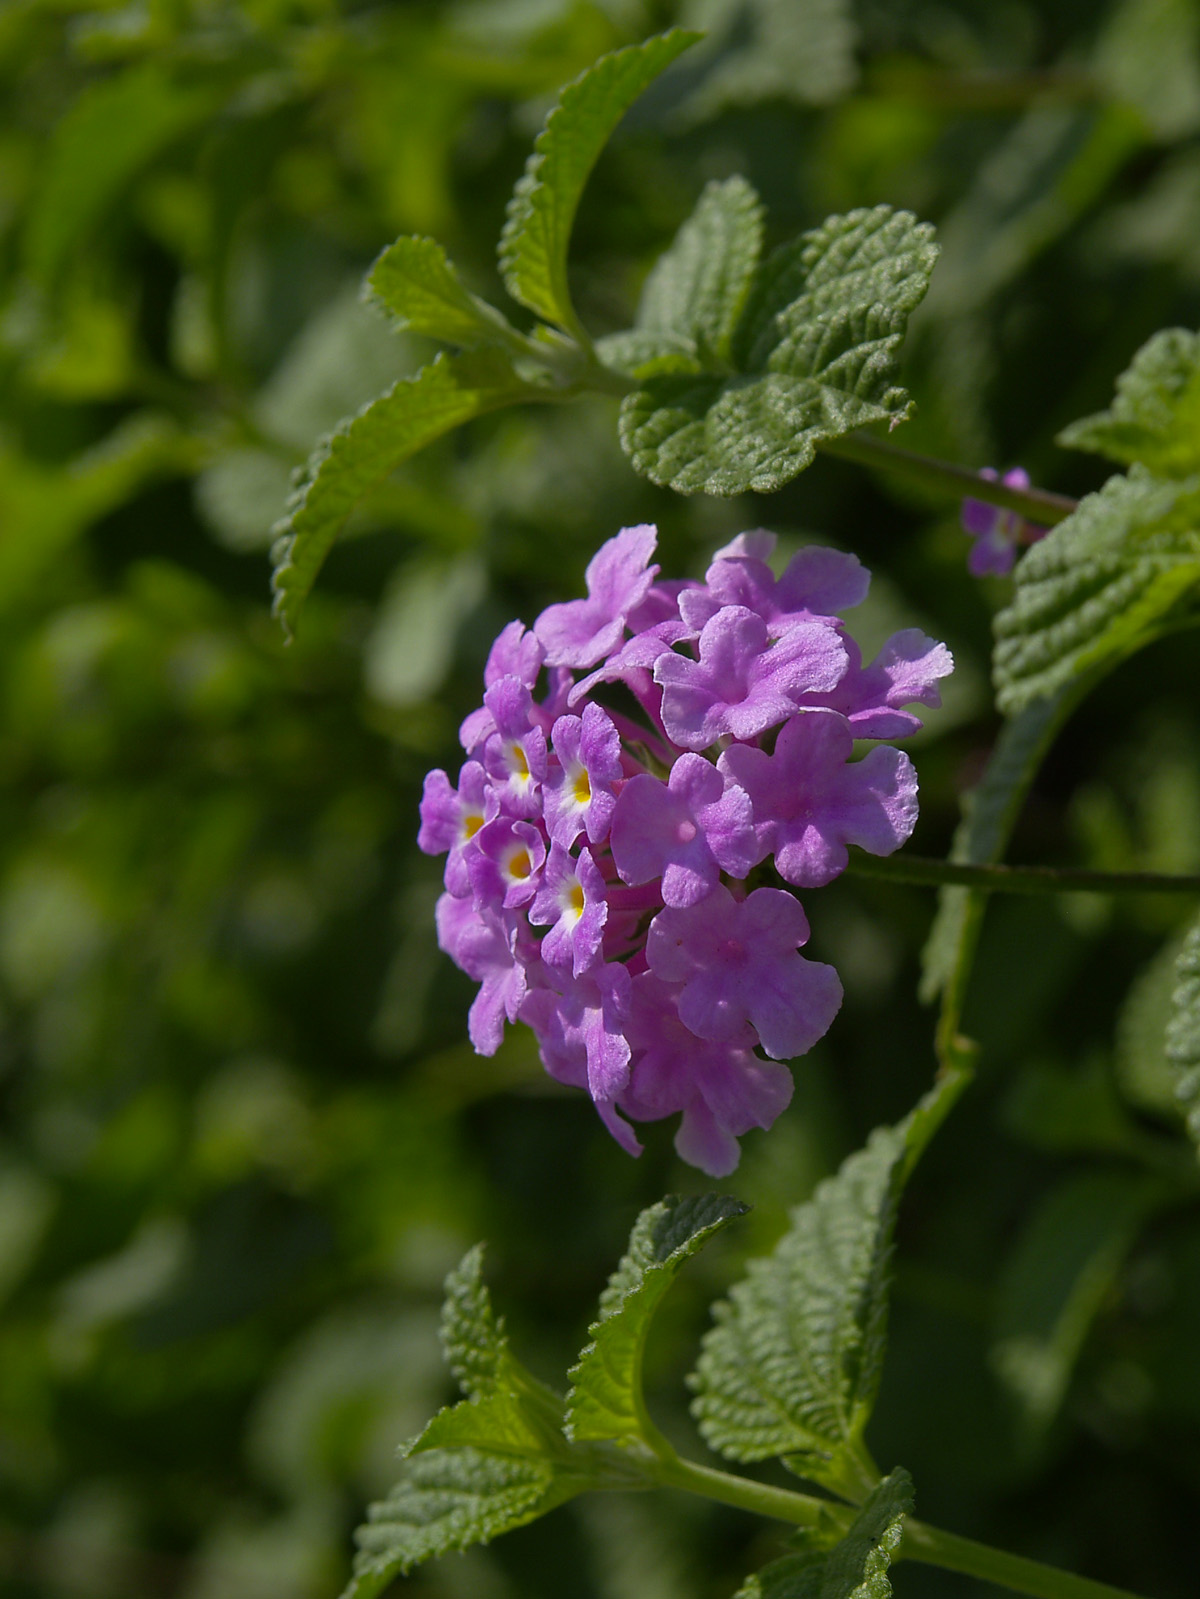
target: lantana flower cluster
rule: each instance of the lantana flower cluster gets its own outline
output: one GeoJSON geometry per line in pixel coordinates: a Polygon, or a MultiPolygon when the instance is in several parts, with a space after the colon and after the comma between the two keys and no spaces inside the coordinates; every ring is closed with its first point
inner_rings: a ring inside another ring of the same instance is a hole
{"type": "Polygon", "coordinates": [[[468,1017],[471,1041],[486,1056],[499,1048],[506,1021],[530,1025],[550,1076],[587,1090],[608,1130],[631,1155],[641,1151],[631,1123],[681,1114],[675,1145],[683,1159],[718,1177],[737,1166],[739,1135],[771,1124],[791,1099],[792,1077],[783,1062],[808,1051],[832,1024],[843,994],[835,969],[801,955],[810,927],[792,888],[818,889],[845,869],[849,844],[885,856],[909,838],[917,815],[917,777],[907,754],[881,743],[854,760],[856,741],[899,739],[921,725],[911,705],[939,705],[938,681],[953,667],[949,651],[914,628],[895,633],[868,665],[839,617],[866,596],[870,576],[854,556],[821,547],[802,548],[778,578],[768,563],[776,538],[763,530],[742,534],[715,556],[703,582],[660,580],[653,525],[624,529],[600,549],[587,568],[587,598],[549,606],[529,629],[514,621],[497,638],[486,661],[484,701],[460,729],[466,758],[455,784],[442,769],[428,774],[421,809],[420,848],[448,855],[436,922],[440,946],[481,986],[468,1017]]]}

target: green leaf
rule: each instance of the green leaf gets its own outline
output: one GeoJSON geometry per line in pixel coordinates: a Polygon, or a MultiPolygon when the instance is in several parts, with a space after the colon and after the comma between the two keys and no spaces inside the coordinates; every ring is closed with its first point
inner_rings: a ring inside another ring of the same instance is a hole
{"type": "Polygon", "coordinates": [[[24,245],[25,263],[32,279],[49,286],[70,262],[74,250],[138,173],[177,138],[211,114],[219,100],[214,88],[180,84],[156,66],[146,64],[95,84],[80,94],[55,130],[30,214],[24,245]]]}
{"type": "Polygon", "coordinates": [[[618,1439],[647,1433],[641,1379],[644,1344],[654,1312],[683,1264],[718,1230],[750,1208],[741,1202],[718,1194],[689,1198],[669,1197],[642,1213],[633,1229],[628,1250],[600,1300],[600,1317],[589,1330],[593,1337],[570,1374],[573,1386],[567,1398],[566,1435],[577,1440],[618,1439]]]}
{"type": "Polygon", "coordinates": [[[1058,444],[1104,455],[1123,464],[1139,462],[1161,477],[1186,477],[1200,472],[1200,335],[1178,327],[1159,331],[1136,353],[1129,368],[1117,379],[1116,396],[1111,408],[1074,422],[1057,435],[1058,444]]]}
{"type": "Polygon", "coordinates": [[[445,1280],[441,1325],[441,1340],[445,1358],[463,1393],[470,1398],[485,1398],[508,1387],[512,1358],[502,1318],[496,1316],[482,1275],[484,1244],[477,1244],[471,1248],[445,1280]]]}
{"type": "Polygon", "coordinates": [[[367,1524],[355,1534],[359,1547],[353,1578],[342,1599],[372,1599],[393,1579],[427,1559],[482,1542],[529,1522],[579,1492],[587,1484],[557,1471],[552,1462],[465,1447],[432,1451],[408,1462],[404,1476],[385,1501],[370,1507],[367,1524]]]}
{"type": "MultiPolygon", "coordinates": [[[[909,397],[894,382],[896,354],[911,313],[925,293],[937,253],[930,228],[908,213],[882,206],[834,217],[771,256],[755,275],[729,344],[729,362],[696,373],[652,372],[621,405],[621,442],[639,473],[679,491],[729,495],[751,490],[771,492],[811,463],[819,442],[872,422],[901,420],[910,413],[909,397]]],[[[750,235],[743,231],[739,260],[750,235]]]]}
{"type": "Polygon", "coordinates": [[[523,381],[499,352],[484,350],[458,355],[440,355],[413,377],[402,380],[334,431],[312,454],[272,551],[276,613],[290,631],[325,559],[354,507],[371,489],[381,484],[400,463],[437,437],[468,420],[517,401],[542,395],[545,391],[523,381]]]}
{"type": "Polygon", "coordinates": [[[393,1578],[429,1558],[485,1541],[528,1522],[584,1490],[636,1484],[636,1470],[591,1445],[574,1445],[563,1433],[564,1401],[530,1374],[513,1355],[482,1280],[483,1246],[474,1246],[447,1279],[442,1318],[442,1343],[448,1362],[468,1398],[439,1412],[419,1436],[405,1445],[403,1475],[384,1502],[370,1507],[367,1525],[359,1529],[355,1576],[343,1599],[370,1599],[393,1578]]]}
{"type": "Polygon", "coordinates": [[[1186,1112],[1188,1130],[1200,1154],[1200,919],[1188,932],[1176,968],[1178,984],[1172,997],[1173,1012],[1166,1031],[1166,1054],[1175,1076],[1176,1096],[1186,1112]]]}
{"type": "Polygon", "coordinates": [[[884,1350],[890,1253],[899,1193],[916,1154],[932,1130],[936,1101],[930,1100],[898,1127],[876,1129],[865,1148],[849,1157],[836,1176],[819,1185],[812,1199],[792,1212],[790,1226],[771,1256],[751,1262],[746,1276],[714,1310],[717,1325],[707,1334],[692,1385],[698,1392],[692,1408],[708,1444],[731,1459],[750,1462],[782,1455],[792,1470],[854,1498],[876,1478],[860,1443],[877,1388],[884,1350]]]}
{"type": "Polygon", "coordinates": [[[465,288],[441,245],[431,238],[402,237],[382,252],[368,273],[365,285],[371,296],[407,329],[465,347],[504,341],[514,333],[501,313],[465,288]]]}
{"type": "Polygon", "coordinates": [[[732,342],[762,250],[763,208],[756,193],[746,180],[737,176],[707,185],[690,217],[681,227],[670,249],[660,258],[645,283],[637,318],[637,329],[683,340],[703,366],[730,361],[732,342]]]}
{"type": "Polygon", "coordinates": [[[1026,1446],[1034,1444],[1057,1415],[1090,1327],[1112,1291],[1123,1262],[1147,1216],[1162,1197],[1162,1185],[1135,1174],[1119,1171],[1089,1171],[1066,1178],[1039,1206],[1004,1267],[997,1288],[998,1320],[991,1356],[993,1368],[1018,1405],[1021,1435],[1026,1446]]]}
{"type": "Polygon", "coordinates": [[[1093,670],[1111,665],[1137,648],[1200,581],[1200,477],[1180,482],[1162,481],[1135,464],[1128,477],[1115,476],[1029,551],[1018,567],[1012,604],[995,619],[996,645],[993,664],[1000,709],[1011,714],[1093,670]]]}
{"type": "MultiPolygon", "coordinates": [[[[982,865],[1000,861],[1035,774],[1074,701],[1074,691],[1060,690],[1055,695],[1034,702],[1003,726],[979,786],[968,796],[965,818],[956,833],[950,854],[951,861],[982,865]]],[[[930,1004],[950,984],[970,918],[970,907],[980,899],[966,888],[954,886],[939,889],[938,908],[922,957],[921,1000],[930,1004]]]]}
{"type": "Polygon", "coordinates": [[[735,1599],[890,1599],[892,1588],[887,1573],[902,1537],[904,1518],[914,1509],[910,1474],[898,1467],[874,1488],[844,1538],[826,1555],[801,1552],[775,1561],[750,1578],[739,1591],[735,1599]]]}
{"type": "Polygon", "coordinates": [[[536,140],[533,152],[511,198],[499,246],[499,263],[506,287],[514,299],[569,333],[580,334],[567,283],[567,252],[574,218],[587,178],[606,143],[628,108],[674,59],[699,38],[698,34],[674,30],[605,56],[564,90],[536,140]]]}

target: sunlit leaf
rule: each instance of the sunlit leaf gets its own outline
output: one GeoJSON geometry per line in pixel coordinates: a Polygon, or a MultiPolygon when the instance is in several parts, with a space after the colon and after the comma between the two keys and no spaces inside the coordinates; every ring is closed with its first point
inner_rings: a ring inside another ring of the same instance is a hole
{"type": "Polygon", "coordinates": [[[736,1599],[890,1599],[893,1590],[887,1573],[902,1537],[904,1519],[913,1509],[912,1482],[907,1472],[898,1467],[871,1492],[844,1538],[829,1553],[800,1552],[775,1561],[750,1578],[738,1592],[736,1599]]]}
{"type": "Polygon", "coordinates": [[[1084,673],[1113,663],[1139,646],[1200,583],[1200,480],[1163,481],[1136,464],[1127,476],[1114,477],[1029,551],[1017,568],[1013,602],[996,619],[995,678],[1000,708],[1011,714],[1069,684],[1084,673]]]}
{"type": "MultiPolygon", "coordinates": [[[[657,483],[688,493],[699,491],[723,495],[776,489],[810,463],[820,442],[872,422],[903,420],[911,408],[907,394],[894,383],[897,352],[911,313],[925,293],[937,253],[930,228],[908,213],[883,206],[834,217],[769,258],[756,274],[729,342],[729,360],[706,359],[697,371],[647,370],[639,389],[622,401],[621,442],[637,470],[657,483]]],[[[729,284],[739,283],[753,238],[745,194],[737,189],[745,221],[718,241],[733,258],[726,269],[729,284]]],[[[673,247],[686,260],[683,239],[673,247]]]]}
{"type": "Polygon", "coordinates": [[[578,329],[567,282],[567,253],[574,218],[587,178],[611,134],[629,107],[674,59],[698,39],[697,34],[674,30],[605,56],[564,90],[536,141],[534,150],[510,201],[499,247],[499,262],[506,286],[515,300],[569,332],[578,329]]]}
{"type": "Polygon", "coordinates": [[[1136,353],[1129,368],[1118,377],[1112,408],[1069,424],[1057,437],[1063,446],[1099,453],[1126,465],[1138,461],[1160,477],[1187,477],[1200,471],[1200,334],[1175,327],[1158,332],[1136,353]]]}
{"type": "Polygon", "coordinates": [[[681,1267],[715,1232],[748,1210],[741,1202],[717,1194],[688,1198],[669,1197],[641,1214],[631,1236],[629,1249],[602,1296],[600,1317],[589,1330],[592,1338],[570,1374],[573,1386],[568,1397],[566,1424],[568,1435],[575,1439],[616,1439],[638,1435],[645,1429],[640,1373],[646,1337],[656,1309],[681,1267]]]}
{"type": "Polygon", "coordinates": [[[524,398],[536,397],[540,391],[519,378],[506,358],[491,350],[441,356],[413,378],[404,379],[333,433],[312,455],[288,516],[280,525],[273,552],[276,611],[287,629],[293,628],[300,608],[328,554],[355,505],[411,455],[442,434],[468,420],[524,398]]]}

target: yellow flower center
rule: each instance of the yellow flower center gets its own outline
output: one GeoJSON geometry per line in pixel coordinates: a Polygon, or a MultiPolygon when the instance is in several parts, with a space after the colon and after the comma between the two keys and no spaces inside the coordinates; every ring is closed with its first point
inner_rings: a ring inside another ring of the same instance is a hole
{"type": "Polygon", "coordinates": [[[533,867],[528,852],[524,849],[520,849],[513,852],[509,859],[508,868],[509,874],[513,879],[523,880],[528,878],[533,867]]]}
{"type": "Polygon", "coordinates": [[[465,839],[469,840],[477,833],[484,824],[484,816],[482,812],[471,812],[464,815],[462,825],[465,839]]]}
{"type": "Polygon", "coordinates": [[[570,908],[578,915],[582,915],[585,905],[585,897],[582,885],[577,882],[571,887],[568,903],[570,908]]]}
{"type": "Polygon", "coordinates": [[[585,768],[580,768],[574,779],[573,790],[575,802],[581,807],[587,806],[590,802],[592,795],[588,774],[585,768]]]}

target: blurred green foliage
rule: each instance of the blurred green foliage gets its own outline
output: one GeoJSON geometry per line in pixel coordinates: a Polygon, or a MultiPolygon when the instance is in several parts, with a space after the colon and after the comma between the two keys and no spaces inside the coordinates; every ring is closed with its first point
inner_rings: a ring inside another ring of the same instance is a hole
{"type": "MultiPolygon", "coordinates": [[[[399,232],[436,235],[478,293],[500,294],[493,253],[506,199],[553,91],[603,52],[678,22],[710,36],[633,110],[590,182],[576,228],[571,280],[583,320],[598,334],[628,326],[646,273],[708,181],[742,173],[765,198],[774,243],[836,210],[888,201],[936,222],[945,251],[904,352],[904,382],[919,404],[903,443],[972,466],[1024,463],[1044,486],[1078,495],[1104,480],[1100,461],[1053,448],[1059,428],[1110,403],[1114,376],[1158,327],[1200,325],[1200,20],[1192,0],[411,0],[6,0],[0,20],[0,1582],[15,1599],[321,1599],[340,1587],[361,1502],[389,1486],[394,1448],[450,1393],[435,1339],[441,1278],[484,1235],[498,1299],[536,1373],[563,1370],[639,1206],[702,1186],[656,1127],[638,1164],[609,1143],[587,1103],[548,1084],[525,1035],[480,1061],[464,1040],[469,985],[435,951],[431,912],[440,874],[413,842],[422,773],[455,762],[455,735],[498,627],[578,591],[586,558],[622,523],[658,521],[666,571],[697,573],[718,542],[758,523],[854,549],[878,574],[860,636],[918,623],[951,643],[961,670],[915,751],[924,793],[917,849],[940,854],[999,725],[986,688],[991,620],[1009,586],[969,580],[954,507],[826,459],[771,499],[681,500],[634,477],[615,440],[615,401],[505,414],[431,446],[358,510],[287,648],[269,614],[270,528],[316,435],[431,353],[357,300],[362,271],[399,232]]],[[[903,1459],[928,1520],[1167,1599],[1194,1593],[1194,1503],[1200,1487],[1200,1187],[1161,1049],[1186,905],[1084,896],[992,905],[967,1017],[983,1048],[981,1079],[934,1146],[905,1198],[891,1349],[869,1442],[884,1469],[903,1459]]],[[[924,891],[844,879],[811,903],[814,953],[842,971],[848,1003],[828,1040],[798,1066],[796,1102],[770,1135],[752,1134],[732,1189],[757,1209],[708,1249],[675,1291],[647,1352],[656,1419],[699,1456],[681,1382],[711,1299],[872,1125],[901,1116],[930,1080],[930,1021],[912,996],[933,905],[924,891]]],[[[1195,642],[1180,635],[1127,664],[1069,724],[1025,809],[1014,858],[1105,867],[1200,870],[1200,712],[1195,642]]],[[[776,1530],[681,1497],[584,1500],[486,1550],[436,1563],[408,1581],[434,1599],[649,1599],[719,1599],[783,1546],[776,1530]]],[[[980,1590],[962,1578],[903,1565],[897,1593],[943,1599],[980,1590]]]]}

